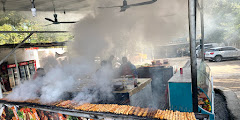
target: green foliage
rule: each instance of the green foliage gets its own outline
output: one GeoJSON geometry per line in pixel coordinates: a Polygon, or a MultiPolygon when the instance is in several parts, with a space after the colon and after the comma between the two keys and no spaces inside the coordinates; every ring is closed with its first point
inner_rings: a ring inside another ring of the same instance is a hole
{"type": "Polygon", "coordinates": [[[5,24],[7,24],[17,27],[17,26],[21,26],[21,23],[26,22],[26,21],[23,16],[20,16],[22,15],[15,13],[17,12],[11,12],[7,13],[0,13],[0,17],[1,15],[0,20],[0,24],[1,26],[5,24]]]}
{"type": "MultiPolygon", "coordinates": [[[[206,36],[206,41],[212,42],[216,42],[235,43],[240,43],[240,1],[238,0],[210,0],[206,1],[205,2],[205,13],[213,17],[214,19],[214,24],[216,24],[215,29],[211,31],[212,33],[206,36]]],[[[209,18],[204,18],[207,19],[209,18]]],[[[204,26],[207,27],[209,26],[204,26]]]]}
{"type": "MultiPolygon", "coordinates": [[[[5,13],[0,13],[0,31],[41,31],[48,30],[45,28],[43,28],[43,26],[38,25],[37,22],[32,21],[28,20],[25,16],[19,13],[15,12],[7,12],[5,13]]],[[[50,34],[48,33],[42,34],[42,33],[40,34],[35,34],[26,42],[31,43],[50,42],[59,42],[71,40],[74,37],[70,34],[66,33],[50,34]]],[[[21,42],[28,34],[9,33],[3,33],[5,34],[0,34],[0,45],[5,44],[15,44],[21,42]]]]}
{"type": "Polygon", "coordinates": [[[216,29],[213,33],[208,35],[206,39],[207,42],[212,43],[219,43],[224,42],[224,34],[222,33],[226,32],[222,29],[220,29],[216,28],[216,29]]]}

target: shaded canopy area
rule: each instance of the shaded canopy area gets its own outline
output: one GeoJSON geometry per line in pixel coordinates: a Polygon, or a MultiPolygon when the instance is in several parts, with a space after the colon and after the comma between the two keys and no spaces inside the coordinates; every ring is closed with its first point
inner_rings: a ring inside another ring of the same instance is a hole
{"type": "MultiPolygon", "coordinates": [[[[35,8],[36,6],[37,11],[53,11],[53,2],[57,11],[77,11],[81,9],[89,6],[86,1],[87,0],[34,0],[35,8]]],[[[33,7],[32,6],[31,0],[1,0],[2,7],[5,7],[5,10],[8,11],[31,11],[29,10],[33,7]]],[[[3,8],[2,9],[3,11],[3,8]]]]}

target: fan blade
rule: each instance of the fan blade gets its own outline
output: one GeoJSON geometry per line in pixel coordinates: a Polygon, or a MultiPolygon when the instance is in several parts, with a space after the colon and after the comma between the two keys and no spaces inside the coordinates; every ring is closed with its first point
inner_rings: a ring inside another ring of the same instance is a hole
{"type": "Polygon", "coordinates": [[[71,22],[57,22],[60,23],[77,23],[73,21],[71,22]]]}
{"type": "Polygon", "coordinates": [[[52,22],[56,22],[54,21],[53,20],[49,18],[44,18],[47,20],[52,22]]]}
{"type": "Polygon", "coordinates": [[[177,14],[167,14],[169,15],[164,15],[158,17],[166,17],[175,16],[177,14]]]}
{"type": "Polygon", "coordinates": [[[107,7],[97,7],[101,9],[108,8],[112,8],[121,7],[123,6],[111,6],[107,7]]]}
{"type": "Polygon", "coordinates": [[[158,0],[153,0],[144,2],[139,3],[127,5],[130,6],[140,6],[144,5],[151,4],[157,1],[158,0]]]}
{"type": "Polygon", "coordinates": [[[46,24],[48,25],[43,25],[45,26],[49,26],[53,24],[46,24]]]}
{"type": "Polygon", "coordinates": [[[121,7],[120,13],[121,12],[127,11],[126,10],[130,7],[121,7]]]}
{"type": "Polygon", "coordinates": [[[40,25],[41,26],[48,26],[53,24],[51,23],[52,24],[40,25]]]}

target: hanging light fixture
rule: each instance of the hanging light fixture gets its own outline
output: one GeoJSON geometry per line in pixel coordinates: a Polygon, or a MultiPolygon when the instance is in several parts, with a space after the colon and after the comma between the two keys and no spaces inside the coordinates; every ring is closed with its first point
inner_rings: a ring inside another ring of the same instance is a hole
{"type": "Polygon", "coordinates": [[[63,13],[66,14],[65,8],[63,7],[64,10],[63,13]]]}
{"type": "Polygon", "coordinates": [[[31,9],[33,17],[35,17],[37,15],[35,5],[34,0],[30,0],[32,4],[32,8],[31,9]]]}

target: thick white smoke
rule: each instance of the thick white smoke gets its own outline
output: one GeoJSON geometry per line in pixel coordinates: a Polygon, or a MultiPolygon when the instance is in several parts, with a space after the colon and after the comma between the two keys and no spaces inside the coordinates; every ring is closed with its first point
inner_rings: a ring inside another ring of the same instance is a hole
{"type": "Polygon", "coordinates": [[[41,89],[42,84],[42,80],[41,78],[37,78],[37,79],[31,81],[27,81],[22,84],[21,84],[14,88],[12,92],[7,96],[7,99],[14,100],[18,101],[16,100],[24,101],[26,100],[38,98],[39,96],[38,94],[40,89],[41,89]]]}
{"type": "Polygon", "coordinates": [[[79,102],[80,104],[84,102],[95,102],[104,101],[113,100],[114,98],[112,92],[112,84],[111,80],[113,79],[113,70],[109,67],[111,66],[106,65],[98,70],[92,77],[92,83],[87,85],[83,87],[82,91],[78,93],[74,100],[75,101],[79,102]]]}
{"type": "MultiPolygon", "coordinates": [[[[150,45],[156,46],[168,44],[173,39],[184,37],[188,30],[188,23],[187,0],[159,0],[153,4],[145,5],[141,6],[131,7],[124,12],[119,12],[121,8],[110,8],[100,9],[97,7],[102,7],[117,6],[122,5],[122,1],[100,0],[88,0],[92,7],[92,12],[77,24],[74,30],[74,33],[78,33],[78,37],[88,36],[94,37],[99,39],[99,41],[87,40],[87,43],[79,45],[74,43],[77,46],[73,48],[83,46],[88,47],[88,44],[95,44],[95,47],[99,47],[98,44],[104,44],[109,47],[108,52],[122,56],[133,56],[137,53],[141,53],[141,49],[145,48],[149,48],[150,45]],[[85,34],[79,34],[84,32],[85,34]],[[86,33],[89,35],[85,35],[86,33]]],[[[139,3],[149,1],[147,0],[129,0],[128,3],[129,4],[139,3]]],[[[92,49],[89,48],[85,50],[92,49]]]]}
{"type": "MultiPolygon", "coordinates": [[[[112,85],[111,80],[113,76],[113,70],[108,66],[102,67],[98,71],[94,62],[95,57],[107,57],[113,54],[117,55],[120,57],[133,55],[138,52],[140,48],[144,48],[139,45],[147,45],[159,43],[160,44],[164,44],[171,40],[171,36],[178,35],[179,31],[183,31],[185,24],[187,20],[184,11],[186,11],[187,0],[159,0],[155,3],[150,5],[135,7],[129,9],[125,12],[119,12],[120,8],[108,9],[99,9],[96,7],[116,5],[121,5],[122,1],[101,0],[97,1],[90,0],[89,2],[93,11],[75,25],[73,31],[75,40],[68,44],[68,61],[60,64],[54,59],[51,57],[45,58],[45,66],[47,74],[42,78],[26,82],[15,88],[11,94],[9,94],[8,98],[14,100],[23,100],[39,98],[44,103],[49,103],[57,101],[64,98],[67,92],[74,92],[78,91],[78,93],[75,97],[74,100],[80,103],[87,102],[96,102],[100,100],[104,100],[113,99],[112,90],[112,85]]],[[[132,1],[132,3],[137,2],[142,2],[145,0],[141,0],[137,1],[132,1]]]]}
{"type": "Polygon", "coordinates": [[[40,100],[43,102],[49,103],[57,101],[61,98],[64,93],[65,92],[70,91],[74,85],[75,82],[74,77],[73,75],[67,73],[69,72],[65,71],[64,70],[64,69],[57,67],[55,68],[50,70],[46,76],[43,80],[43,85],[41,89],[41,94],[40,100]]]}

